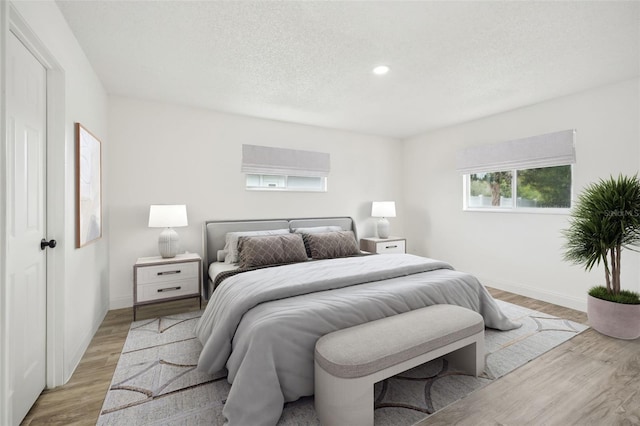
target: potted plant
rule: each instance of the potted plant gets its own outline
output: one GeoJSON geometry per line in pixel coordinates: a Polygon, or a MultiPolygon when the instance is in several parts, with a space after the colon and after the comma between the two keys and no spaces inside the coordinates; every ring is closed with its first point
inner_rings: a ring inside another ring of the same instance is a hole
{"type": "Polygon", "coordinates": [[[605,335],[625,339],[635,339],[640,337],[640,295],[635,292],[621,290],[620,274],[622,248],[632,248],[640,243],[640,182],[636,174],[632,177],[620,175],[617,179],[612,176],[608,179],[589,185],[580,196],[571,214],[570,225],[564,232],[567,242],[566,246],[565,260],[584,266],[586,271],[590,271],[595,265],[604,264],[606,286],[598,286],[589,290],[587,312],[590,326],[605,335]]]}

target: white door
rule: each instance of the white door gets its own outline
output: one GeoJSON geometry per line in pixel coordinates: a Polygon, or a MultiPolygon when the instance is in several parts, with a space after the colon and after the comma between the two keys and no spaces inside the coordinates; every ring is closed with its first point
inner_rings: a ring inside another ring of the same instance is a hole
{"type": "Polygon", "coordinates": [[[41,250],[40,241],[46,234],[45,212],[46,192],[46,69],[11,32],[7,48],[7,127],[8,169],[7,217],[8,327],[9,336],[8,371],[10,375],[9,392],[9,406],[12,411],[10,416],[12,423],[17,425],[25,416],[45,386],[46,348],[46,250],[41,250]]]}

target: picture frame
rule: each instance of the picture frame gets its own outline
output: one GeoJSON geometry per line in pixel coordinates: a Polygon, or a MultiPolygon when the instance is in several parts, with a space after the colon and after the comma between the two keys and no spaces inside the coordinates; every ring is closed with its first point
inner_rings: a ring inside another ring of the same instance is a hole
{"type": "Polygon", "coordinates": [[[101,143],[99,139],[79,123],[75,123],[76,155],[76,248],[81,248],[88,244],[96,241],[102,237],[102,195],[101,156],[101,143]]]}

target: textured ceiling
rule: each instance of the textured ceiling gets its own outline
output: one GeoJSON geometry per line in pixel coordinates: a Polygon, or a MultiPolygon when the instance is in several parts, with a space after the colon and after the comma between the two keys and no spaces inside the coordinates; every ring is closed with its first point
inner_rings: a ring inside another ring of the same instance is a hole
{"type": "Polygon", "coordinates": [[[56,1],[109,94],[203,107],[225,112],[403,138],[448,125],[455,124],[640,75],[640,2],[582,1],[557,2],[503,1],[438,2],[368,1],[298,2],[244,1],[56,1]],[[385,77],[371,74],[373,66],[387,63],[392,69],[385,77]]]}

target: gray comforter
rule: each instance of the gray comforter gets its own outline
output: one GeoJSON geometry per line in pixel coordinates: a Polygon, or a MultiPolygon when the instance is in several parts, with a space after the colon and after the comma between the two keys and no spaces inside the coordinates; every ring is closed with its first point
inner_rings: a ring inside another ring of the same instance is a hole
{"type": "Polygon", "coordinates": [[[314,261],[246,272],[226,279],[216,290],[195,330],[203,348],[197,368],[213,374],[227,367],[229,381],[232,386],[222,413],[231,425],[275,425],[280,417],[284,403],[314,393],[314,347],[318,338],[333,331],[434,304],[453,304],[469,308],[483,315],[486,326],[502,330],[520,327],[503,314],[482,284],[474,276],[453,270],[450,265],[443,262],[407,254],[381,255],[314,261]]]}

